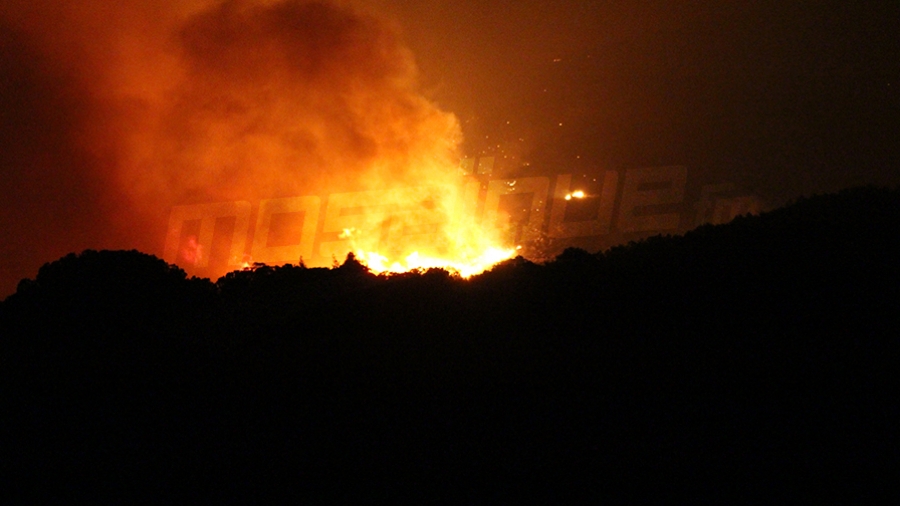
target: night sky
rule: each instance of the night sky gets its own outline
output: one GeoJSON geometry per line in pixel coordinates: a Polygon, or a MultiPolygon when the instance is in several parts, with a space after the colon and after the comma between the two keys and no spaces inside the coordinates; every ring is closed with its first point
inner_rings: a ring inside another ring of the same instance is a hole
{"type": "MultiPolygon", "coordinates": [[[[160,255],[168,205],[186,200],[203,201],[206,179],[182,178],[194,149],[183,148],[166,163],[182,172],[158,170],[146,153],[173,146],[173,140],[205,142],[191,112],[201,87],[229,86],[233,93],[275,89],[293,91],[293,78],[306,82],[302,67],[256,65],[254,73],[216,66],[233,48],[265,48],[264,54],[306,54],[313,63],[332,60],[322,82],[364,88],[361,97],[390,95],[389,103],[416,102],[414,117],[444,118],[439,111],[456,114],[463,137],[461,155],[508,155],[520,171],[544,174],[574,169],[601,170],[677,164],[689,166],[692,176],[733,182],[776,206],[797,197],[863,184],[897,185],[900,175],[900,2],[688,2],[676,1],[584,2],[569,0],[547,2],[387,1],[357,2],[358,14],[344,16],[345,8],[329,7],[320,24],[291,20],[305,2],[275,2],[263,15],[225,19],[228,10],[211,1],[159,2],[135,0],[114,7],[94,0],[68,6],[60,2],[7,0],[0,10],[0,298],[14,291],[19,278],[34,276],[39,266],[69,252],[92,248],[134,248],[160,255]],[[319,44],[335,30],[377,52],[319,44]],[[267,37],[268,28],[291,27],[325,35],[267,37]],[[234,43],[243,19],[254,21],[260,37],[234,43]],[[184,190],[161,197],[148,189],[169,183],[184,190]]],[[[382,140],[352,137],[351,163],[364,164],[382,140]]],[[[365,131],[340,109],[321,122],[353,132],[365,131]]],[[[315,96],[328,103],[328,85],[319,84],[315,96]]],[[[377,118],[365,127],[381,131],[377,118]]]]}
{"type": "Polygon", "coordinates": [[[733,180],[777,203],[801,195],[868,183],[895,184],[900,180],[900,2],[871,2],[864,5],[841,2],[526,2],[479,4],[448,2],[403,2],[405,33],[439,102],[462,118],[469,150],[485,149],[487,135],[502,145],[524,137],[527,156],[545,164],[573,164],[577,155],[585,164],[613,168],[678,164],[733,180]]]}

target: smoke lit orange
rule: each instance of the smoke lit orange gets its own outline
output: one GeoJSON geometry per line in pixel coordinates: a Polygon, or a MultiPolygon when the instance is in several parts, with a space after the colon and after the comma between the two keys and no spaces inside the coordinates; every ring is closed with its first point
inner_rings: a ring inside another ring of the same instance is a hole
{"type": "MultiPolygon", "coordinates": [[[[164,244],[160,232],[174,206],[242,201],[259,213],[256,203],[301,195],[377,195],[382,211],[360,216],[353,226],[344,226],[345,217],[323,216],[326,239],[305,262],[360,251],[375,270],[378,265],[420,267],[446,263],[468,273],[505,249],[491,230],[483,230],[465,216],[461,184],[457,170],[462,132],[456,117],[438,107],[420,92],[415,60],[390,23],[375,15],[338,2],[299,0],[195,0],[175,3],[86,1],[74,3],[39,0],[15,3],[15,22],[21,30],[41,30],[34,38],[78,77],[93,102],[74,142],[102,169],[104,184],[111,186],[123,204],[116,214],[132,235],[146,235],[137,244],[164,244]],[[338,238],[343,228],[355,228],[353,237],[338,238]]],[[[175,248],[184,267],[206,266],[214,252],[202,249],[212,241],[214,225],[205,225],[192,245],[175,248]]],[[[231,251],[229,265],[241,265],[245,251],[231,251]]]]}

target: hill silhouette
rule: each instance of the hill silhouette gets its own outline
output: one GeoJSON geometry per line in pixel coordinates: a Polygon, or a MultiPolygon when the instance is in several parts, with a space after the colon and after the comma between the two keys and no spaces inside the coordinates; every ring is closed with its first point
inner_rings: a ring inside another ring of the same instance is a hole
{"type": "Polygon", "coordinates": [[[548,502],[627,500],[723,502],[807,498],[814,495],[857,502],[883,497],[900,454],[896,432],[900,311],[900,191],[862,188],[803,199],[763,215],[741,217],[726,225],[704,226],[679,237],[658,236],[595,254],[572,248],[544,265],[517,257],[467,281],[440,269],[378,277],[351,256],[334,269],[256,265],[211,283],[138,251],[86,251],[46,265],[0,305],[0,359],[4,388],[3,472],[14,485],[5,493],[52,500],[82,495],[101,502],[121,502],[138,497],[203,502],[272,502],[292,497],[314,502],[358,500],[492,503],[523,498],[548,502]]]}

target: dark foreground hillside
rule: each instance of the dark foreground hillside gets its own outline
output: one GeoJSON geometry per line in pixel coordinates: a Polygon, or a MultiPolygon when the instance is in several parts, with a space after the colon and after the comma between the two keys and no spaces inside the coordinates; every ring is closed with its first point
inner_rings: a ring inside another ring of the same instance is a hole
{"type": "Polygon", "coordinates": [[[336,269],[258,266],[212,282],[187,278],[182,271],[141,252],[88,251],[47,264],[0,306],[0,362],[3,390],[0,438],[3,494],[64,501],[83,495],[99,502],[132,502],[135,498],[195,502],[341,502],[506,503],[523,499],[558,504],[601,501],[725,503],[824,498],[832,502],[868,503],[891,490],[900,460],[900,371],[900,192],[876,189],[858,189],[804,200],[762,216],[740,218],[727,225],[702,227],[682,237],[659,237],[596,254],[571,249],[544,266],[517,259],[467,282],[439,270],[381,278],[351,259],[336,269]]]}

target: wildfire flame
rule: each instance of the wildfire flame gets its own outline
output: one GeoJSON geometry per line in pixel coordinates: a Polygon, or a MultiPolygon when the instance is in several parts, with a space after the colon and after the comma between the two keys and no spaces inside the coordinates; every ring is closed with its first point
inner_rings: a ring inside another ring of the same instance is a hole
{"type": "MultiPolygon", "coordinates": [[[[342,226],[335,248],[334,257],[340,258],[352,251],[358,260],[376,274],[398,273],[435,268],[442,268],[465,278],[484,272],[497,263],[513,257],[518,249],[511,245],[503,246],[501,230],[490,224],[479,224],[471,213],[472,205],[467,205],[464,186],[449,168],[435,167],[431,184],[427,187],[394,189],[377,193],[377,205],[368,207],[372,212],[356,215],[353,226],[342,226]]],[[[370,204],[363,195],[356,201],[347,201],[345,209],[354,209],[354,204],[370,204]]],[[[325,216],[326,225],[332,217],[325,216]]]]}
{"type": "Polygon", "coordinates": [[[506,249],[489,247],[485,252],[474,258],[465,258],[454,260],[439,258],[434,258],[421,255],[416,251],[407,256],[403,262],[392,262],[386,257],[377,253],[361,251],[356,255],[358,260],[365,265],[373,272],[377,274],[399,273],[436,268],[444,269],[465,278],[482,273],[501,261],[511,258],[516,253],[516,248],[506,249]]]}
{"type": "Polygon", "coordinates": [[[91,169],[120,206],[113,219],[123,224],[124,234],[151,252],[160,246],[159,224],[169,222],[172,208],[225,202],[216,216],[193,216],[202,222],[196,238],[186,239],[176,230],[172,258],[194,274],[214,277],[251,262],[240,259],[247,252],[263,263],[276,263],[275,254],[255,251],[281,247],[239,232],[254,227],[249,210],[264,201],[303,199],[304,212],[280,210],[282,214],[301,214],[316,239],[302,238],[304,263],[326,267],[330,260],[359,250],[374,271],[443,266],[468,275],[512,254],[495,225],[481,226],[472,217],[471,193],[458,171],[462,130],[458,118],[422,93],[415,59],[391,20],[359,3],[336,0],[199,0],[187,2],[133,2],[31,0],[16,3],[15,25],[23,32],[36,29],[34,47],[47,50],[38,60],[73,75],[76,135],[69,136],[86,159],[103,161],[91,169]],[[216,220],[236,215],[231,238],[217,230],[216,220]],[[216,240],[230,238],[231,250],[216,240]]]}

